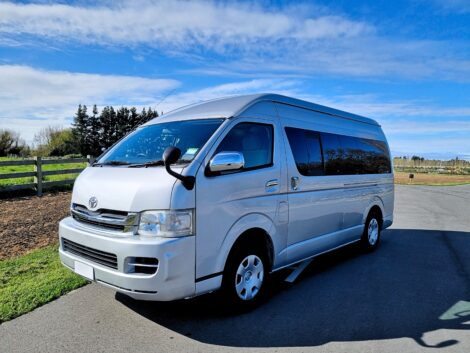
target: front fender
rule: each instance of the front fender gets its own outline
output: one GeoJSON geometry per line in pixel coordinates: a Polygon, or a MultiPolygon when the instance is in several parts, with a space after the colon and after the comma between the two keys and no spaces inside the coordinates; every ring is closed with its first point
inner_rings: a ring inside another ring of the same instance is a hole
{"type": "Polygon", "coordinates": [[[258,228],[264,230],[271,239],[274,249],[274,258],[276,258],[280,244],[276,244],[275,237],[276,228],[274,223],[270,218],[263,214],[257,213],[252,213],[242,217],[235,222],[226,235],[218,253],[216,264],[217,271],[221,272],[224,270],[226,261],[233,246],[237,239],[245,232],[251,229],[258,228]]]}

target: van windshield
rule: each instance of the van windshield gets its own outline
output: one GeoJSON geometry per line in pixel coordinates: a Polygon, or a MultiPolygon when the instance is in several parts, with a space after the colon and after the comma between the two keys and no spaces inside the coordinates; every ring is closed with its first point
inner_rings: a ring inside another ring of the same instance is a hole
{"type": "Polygon", "coordinates": [[[95,165],[126,166],[152,166],[163,165],[161,160],[163,152],[167,147],[172,146],[179,148],[181,151],[181,156],[177,163],[188,163],[193,160],[199,151],[225,119],[202,119],[200,120],[190,120],[160,123],[139,128],[124,138],[113,147],[104,155],[99,160],[95,165]]]}

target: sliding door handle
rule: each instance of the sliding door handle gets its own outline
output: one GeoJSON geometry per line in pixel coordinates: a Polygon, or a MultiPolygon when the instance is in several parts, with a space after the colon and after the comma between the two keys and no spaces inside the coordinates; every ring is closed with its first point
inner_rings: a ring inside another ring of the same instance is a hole
{"type": "Polygon", "coordinates": [[[297,190],[298,188],[299,183],[300,181],[299,177],[291,177],[291,189],[293,190],[297,190]]]}

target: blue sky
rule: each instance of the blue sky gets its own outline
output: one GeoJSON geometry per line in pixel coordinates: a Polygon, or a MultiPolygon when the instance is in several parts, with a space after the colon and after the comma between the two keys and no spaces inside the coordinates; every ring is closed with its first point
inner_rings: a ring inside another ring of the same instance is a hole
{"type": "Polygon", "coordinates": [[[277,92],[374,118],[384,126],[393,154],[416,154],[437,158],[470,157],[470,0],[350,1],[223,1],[118,1],[0,2],[0,129],[16,129],[29,143],[40,129],[50,125],[68,127],[78,104],[151,107],[164,112],[182,105],[227,95],[260,92],[277,92]]]}

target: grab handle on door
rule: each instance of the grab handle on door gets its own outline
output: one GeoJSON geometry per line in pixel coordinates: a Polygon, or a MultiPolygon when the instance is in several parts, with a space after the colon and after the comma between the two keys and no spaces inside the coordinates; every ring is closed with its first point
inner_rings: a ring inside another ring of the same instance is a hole
{"type": "Polygon", "coordinates": [[[292,190],[296,190],[298,189],[299,181],[300,181],[299,177],[291,177],[291,186],[292,190]]]}
{"type": "Polygon", "coordinates": [[[274,179],[267,181],[265,185],[267,187],[265,188],[276,186],[279,184],[277,179],[274,179]]]}

